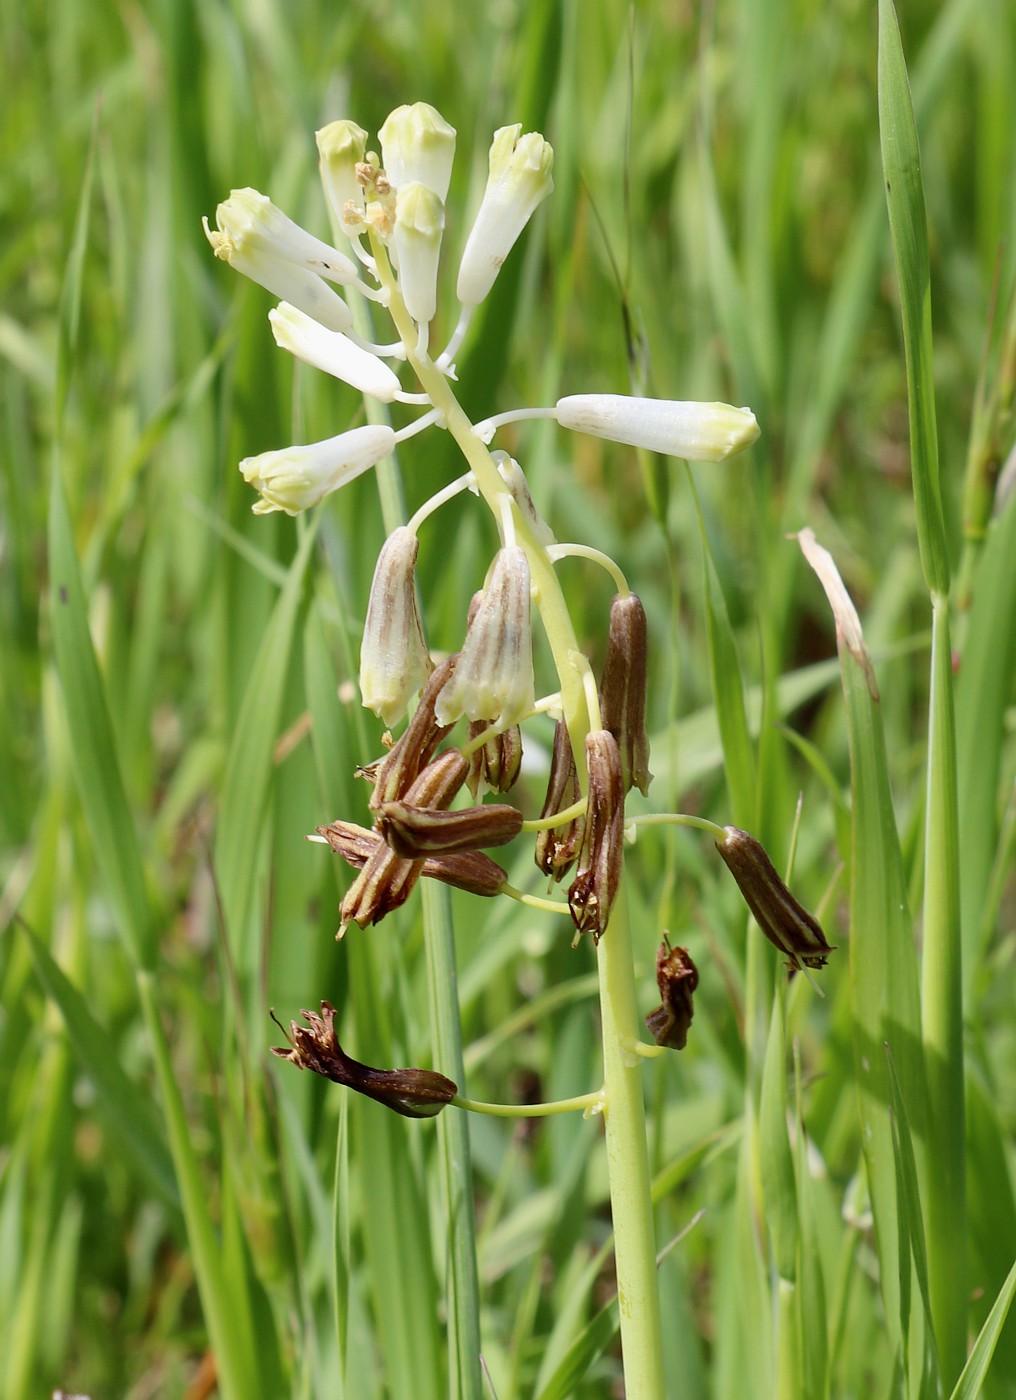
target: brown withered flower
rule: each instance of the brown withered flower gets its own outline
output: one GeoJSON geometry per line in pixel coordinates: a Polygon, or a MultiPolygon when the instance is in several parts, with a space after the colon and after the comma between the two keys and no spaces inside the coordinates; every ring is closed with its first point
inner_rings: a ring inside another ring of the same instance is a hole
{"type": "Polygon", "coordinates": [[[612,905],[620,883],[623,860],[624,794],[621,762],[616,741],[608,730],[590,731],[586,738],[586,754],[589,777],[588,805],[576,876],[569,890],[568,903],[578,934],[591,932],[596,943],[606,930],[612,905]]]}
{"type": "MultiPolygon", "coordinates": [[[[365,1065],[344,1053],[338,1041],[334,1025],[335,1009],[326,1001],[322,1001],[320,1015],[307,1010],[301,1012],[309,1027],[291,1021],[287,1048],[272,1047],[272,1054],[360,1093],[404,1116],[415,1118],[434,1117],[456,1095],[458,1085],[440,1073],[416,1068],[382,1070],[365,1065]]],[[[285,1035],[285,1029],[272,1012],[272,1017],[285,1035]]]]}
{"type": "Polygon", "coordinates": [[[646,796],[652,777],[649,768],[649,744],[646,726],[648,636],[645,611],[637,594],[616,595],[611,604],[608,640],[600,693],[600,702],[603,726],[611,732],[617,741],[620,755],[625,793],[634,785],[646,796]]]}
{"type": "MultiPolygon", "coordinates": [[[[492,859],[480,851],[461,851],[423,859],[420,874],[425,878],[435,878],[451,886],[482,897],[492,897],[499,893],[507,880],[507,872],[492,859]]],[[[354,868],[361,869],[378,849],[388,849],[384,840],[378,833],[347,822],[338,821],[318,828],[316,833],[323,837],[335,852],[354,868]]]]}
{"type": "Polygon", "coordinates": [[[836,950],[829,945],[820,924],[796,899],[778,873],[761,843],[748,832],[727,825],[722,840],[716,840],[716,847],[734,877],[751,912],[766,938],[787,958],[787,966],[792,972],[803,967],[818,969],[826,966],[828,953],[836,950]]]}
{"type": "Polygon", "coordinates": [[[698,972],[687,950],[671,946],[665,933],[658,949],[656,959],[656,974],[662,1005],[645,1017],[645,1023],[658,1045],[679,1050],[685,1049],[689,1029],[693,1016],[693,996],[698,984],[698,972]]]}
{"type": "Polygon", "coordinates": [[[512,840],[520,831],[523,819],[519,809],[506,804],[484,804],[454,811],[418,806],[405,801],[385,803],[379,810],[377,826],[391,848],[401,855],[411,858],[503,845],[512,840]]]}
{"type": "MultiPolygon", "coordinates": [[[[563,720],[557,720],[547,792],[541,813],[543,819],[556,815],[579,800],[580,792],[575,762],[567,726],[563,720]]],[[[555,881],[560,881],[572,866],[577,858],[584,828],[584,818],[579,816],[564,824],[538,832],[535,847],[535,861],[540,870],[555,881]]]]}
{"type": "Polygon", "coordinates": [[[421,694],[420,700],[403,734],[388,753],[379,761],[360,770],[375,786],[369,804],[373,811],[383,802],[403,797],[420,772],[430,761],[438,745],[452,726],[438,724],[435,717],[435,704],[441,691],[454,674],[458,659],[455,654],[441,663],[431,674],[421,694]]]}
{"type": "MultiPolygon", "coordinates": [[[[478,799],[481,789],[503,794],[508,792],[515,784],[521,771],[522,751],[521,729],[516,724],[489,739],[469,755],[469,771],[467,782],[474,799],[478,799]]],[[[470,721],[468,728],[468,738],[471,742],[490,726],[483,720],[470,721]]]]}
{"type": "MultiPolygon", "coordinates": [[[[422,872],[422,860],[402,857],[383,842],[366,860],[340,906],[340,937],[349,923],[354,922],[361,927],[375,923],[406,902],[422,872]]],[[[447,806],[464,782],[468,764],[457,750],[453,750],[428,765],[410,784],[406,793],[406,801],[413,804],[419,801],[435,808],[447,806]]]]}

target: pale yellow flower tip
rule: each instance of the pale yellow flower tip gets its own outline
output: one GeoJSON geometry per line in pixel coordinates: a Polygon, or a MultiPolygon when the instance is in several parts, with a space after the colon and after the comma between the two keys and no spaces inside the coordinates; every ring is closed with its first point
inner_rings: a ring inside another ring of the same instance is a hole
{"type": "Polygon", "coordinates": [[[540,202],[552,192],[553,148],[538,132],[521,136],[521,123],[496,130],[489,155],[489,175],[482,201],[462,256],[457,283],[457,296],[464,305],[477,305],[487,296],[506,258],[540,202]]]}
{"type": "Polygon", "coordinates": [[[721,403],[702,403],[595,394],[566,396],[556,404],[556,419],[564,428],[692,461],[721,461],[750,446],[761,434],[753,411],[721,403]]]}
{"type": "Polygon", "coordinates": [[[328,495],[378,463],[395,448],[395,431],[384,425],[369,425],[351,430],[321,442],[266,452],[240,461],[239,467],[244,479],[258,491],[262,498],[253,507],[254,513],[261,514],[279,510],[293,516],[317,504],[328,495]]]}
{"type": "Polygon", "coordinates": [[[422,102],[398,107],[390,113],[378,133],[385,172],[392,187],[398,189],[411,182],[418,181],[434,193],[443,204],[447,197],[455,149],[456,132],[433,106],[422,102]]]}

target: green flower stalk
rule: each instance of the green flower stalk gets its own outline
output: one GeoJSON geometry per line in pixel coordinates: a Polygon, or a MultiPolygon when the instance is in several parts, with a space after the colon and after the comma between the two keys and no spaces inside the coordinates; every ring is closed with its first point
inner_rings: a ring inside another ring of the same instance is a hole
{"type": "MultiPolygon", "coordinates": [[[[603,1038],[603,1086],[564,1105],[527,1106],[528,1114],[594,1106],[603,1111],[614,1230],[623,1363],[628,1400],[663,1400],[665,1389],[641,1056],[685,1045],[698,973],[686,952],[663,944],[656,960],[662,1006],[648,1018],[656,1045],[642,1041],[623,879],[626,792],[650,786],[646,710],[649,644],[644,610],[615,562],[588,544],[559,544],[536,508],[522,466],[505,452],[487,447],[502,423],[549,417],[565,428],[692,460],[718,462],[751,445],[760,430],[750,409],[610,395],[570,395],[550,407],[518,409],[474,424],[454,396],[452,362],[475,307],[487,296],[506,257],[552,186],[553,150],[541,135],[507,125],[493,137],[488,183],[457,270],[458,320],[448,346],[432,357],[427,342],[440,288],[440,260],[455,133],[433,108],[417,104],[395,110],[380,129],[383,166],[354,122],[332,122],[318,133],[322,182],[335,219],[351,241],[353,257],[333,266],[314,243],[304,244],[258,202],[268,265],[229,258],[289,303],[270,314],[277,341],[289,352],[388,404],[423,406],[422,415],[402,428],[359,428],[322,443],[245,460],[244,475],[262,495],[254,510],[305,510],[377,462],[395,445],[432,426],[442,427],[465,459],[465,470],[387,539],[374,575],[361,654],[361,698],[391,728],[422,685],[419,703],[385,757],[360,770],[373,785],[371,831],[339,818],[315,834],[357,872],[340,909],[341,927],[378,923],[410,897],[420,878],[434,878],[489,899],[503,894],[572,920],[576,945],[587,931],[596,947],[603,1038]],[[494,516],[501,543],[465,624],[461,652],[433,666],[415,598],[416,530],[423,519],[468,487],[494,516]],[[605,668],[599,687],[578,641],[555,566],[571,554],[607,570],[618,591],[609,620],[605,668]],[[522,730],[534,715],[546,713],[557,720],[549,783],[540,818],[526,822],[515,805],[479,801],[481,790],[510,791],[522,761],[522,730]],[[574,870],[566,902],[514,889],[483,848],[521,839],[532,830],[538,870],[557,881],[574,870]],[[332,304],[326,281],[346,278],[387,311],[397,339],[388,348],[362,344],[332,304]],[[554,672],[543,678],[534,672],[533,621],[543,630],[554,672]],[[467,780],[475,800],[471,808],[451,806],[467,780]],[[416,377],[412,391],[401,388],[405,367],[416,377]]],[[[320,1018],[304,1012],[311,1030],[293,1026],[290,1049],[275,1053],[351,1086],[404,1114],[449,1103],[447,1084],[426,1071],[373,1071],[342,1056],[325,1003],[320,1018]],[[410,1077],[406,1083],[377,1079],[391,1073],[410,1077]]],[[[208,234],[218,255],[225,257],[233,214],[220,205],[220,235],[208,234]]],[[[513,1110],[456,1096],[459,1107],[504,1114],[513,1110]]],[[[808,967],[820,965],[811,945],[802,954],[808,967]]],[[[723,829],[691,818],[723,839],[723,829]]]]}

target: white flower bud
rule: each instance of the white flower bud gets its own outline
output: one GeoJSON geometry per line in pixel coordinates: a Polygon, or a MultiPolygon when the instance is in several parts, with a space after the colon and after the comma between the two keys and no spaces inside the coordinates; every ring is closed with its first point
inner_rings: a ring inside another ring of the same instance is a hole
{"type": "Polygon", "coordinates": [[[415,567],[418,551],[418,538],[404,526],[396,529],[385,542],[378,559],[373,578],[360,654],[359,684],[363,704],[377,714],[389,729],[403,717],[410,698],[426,681],[433,667],[424,639],[416,598],[415,567]]]}
{"type": "Polygon", "coordinates": [[[594,394],[568,396],[557,401],[556,417],[561,427],[691,461],[720,461],[751,445],[759,436],[760,430],[752,410],[719,403],[701,403],[594,394]]]}
{"type": "Polygon", "coordinates": [[[279,510],[293,516],[309,508],[379,462],[395,448],[396,438],[393,429],[382,425],[369,425],[348,431],[325,441],[306,445],[299,445],[246,458],[239,465],[243,478],[263,496],[253,507],[254,513],[261,514],[279,510]]]}
{"type": "Polygon", "coordinates": [[[436,699],[435,715],[439,724],[449,724],[464,714],[471,720],[495,722],[507,729],[527,716],[536,702],[532,655],[529,565],[524,550],[516,545],[499,549],[492,572],[467,632],[462,651],[453,674],[436,699]]]}
{"type": "Polygon", "coordinates": [[[536,540],[544,546],[550,546],[556,543],[555,537],[549,526],[539,513],[534,503],[524,474],[518,462],[505,451],[495,450],[491,455],[499,473],[536,540]]]}
{"type": "Polygon", "coordinates": [[[349,384],[354,388],[383,402],[391,402],[401,388],[397,375],[380,358],[356,344],[344,334],[326,328],[297,308],[284,302],[268,313],[276,343],[299,359],[349,384]]]}
{"type": "Polygon", "coordinates": [[[390,184],[397,189],[413,181],[419,181],[435,194],[442,203],[446,200],[455,150],[455,129],[449,125],[437,110],[428,104],[420,102],[401,106],[391,112],[378,133],[382,151],[382,162],[390,184]]]}
{"type": "Polygon", "coordinates": [[[413,181],[398,188],[396,202],[395,243],[399,275],[399,285],[409,313],[419,325],[428,325],[435,315],[438,266],[444,226],[444,206],[433,191],[419,181],[413,181]]]}
{"type": "Polygon", "coordinates": [[[335,218],[344,231],[349,232],[345,211],[347,204],[352,203],[362,212],[364,205],[364,195],[356,175],[356,165],[364,160],[368,133],[351,120],[339,120],[330,123],[316,133],[321,179],[327,202],[335,218]]]}
{"type": "Polygon", "coordinates": [[[294,304],[332,330],[347,330],[352,324],[351,312],[342,300],[322,279],[348,284],[357,280],[357,270],[351,260],[299,227],[255,189],[232,190],[230,198],[216,208],[216,230],[210,228],[207,219],[203,220],[204,230],[216,256],[275,295],[294,304]]]}
{"type": "Polygon", "coordinates": [[[458,275],[457,296],[464,305],[477,305],[487,296],[502,265],[537,206],[553,189],[553,150],[539,133],[530,133],[520,138],[521,123],[496,130],[489,156],[489,174],[483,198],[464,250],[458,275]]]}

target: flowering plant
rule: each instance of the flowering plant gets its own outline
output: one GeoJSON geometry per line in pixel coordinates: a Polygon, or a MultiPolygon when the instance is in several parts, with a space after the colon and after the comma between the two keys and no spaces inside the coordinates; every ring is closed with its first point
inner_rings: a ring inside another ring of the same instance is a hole
{"type": "MultiPolygon", "coordinates": [[[[603,1036],[603,1087],[566,1104],[541,1105],[539,1112],[577,1106],[604,1115],[611,1192],[623,1355],[629,1395],[663,1396],[660,1322],[640,1060],[686,1044],[698,972],[686,951],[662,942],[656,964],[662,1006],[646,1019],[655,1041],[642,1040],[637,1022],[633,954],[622,880],[624,846],[642,823],[671,822],[709,830],[764,933],[797,971],[821,968],[829,949],[818,922],[791,896],[762,847],[747,833],[676,812],[627,819],[624,798],[634,785],[647,794],[651,780],[646,719],[649,650],[645,612],[617,563],[588,544],[558,543],[532,498],[521,466],[505,452],[488,448],[496,432],[511,422],[545,416],[567,429],[689,460],[718,462],[751,445],[760,430],[749,408],[597,394],[568,395],[549,408],[516,410],[473,424],[454,395],[455,355],[516,240],[552,187],[553,151],[543,137],[510,125],[494,133],[487,186],[463,251],[456,283],[461,312],[449,343],[435,356],[430,348],[455,132],[432,107],[419,103],[393,111],[379,131],[381,155],[367,148],[367,133],[349,121],[333,122],[317,134],[323,185],[335,227],[350,240],[352,258],[306,233],[254,190],[234,191],[206,231],[215,253],[284,301],[269,317],[279,346],[382,403],[423,409],[408,425],[356,427],[323,442],[262,453],[241,463],[243,475],[260,493],[254,511],[296,514],[315,505],[425,428],[448,433],[468,468],[389,535],[376,566],[360,654],[360,698],[393,730],[413,711],[384,758],[363,768],[372,785],[370,830],[340,819],[318,828],[317,836],[358,872],[341,904],[339,932],[379,922],[408,899],[422,875],[488,898],[504,895],[571,921],[575,946],[587,932],[596,948],[603,1036]],[[468,489],[484,500],[496,523],[501,544],[470,607],[460,652],[435,665],[417,604],[415,573],[420,525],[453,496],[468,489]],[[606,570],[617,587],[607,627],[606,663],[599,679],[579,645],[554,566],[571,555],[606,570]],[[511,803],[480,799],[510,793],[522,771],[522,726],[539,713],[556,719],[555,741],[543,811],[529,820],[511,803]],[[535,835],[535,864],[554,884],[569,880],[565,900],[514,888],[487,851],[525,833],[535,835]],[[396,340],[383,346],[362,338],[336,285],[356,289],[390,316],[396,340]],[[533,610],[548,642],[555,673],[550,686],[538,686],[533,663],[533,610]],[[407,391],[388,359],[413,370],[418,386],[407,391]],[[467,784],[474,804],[455,805],[467,784]]],[[[433,1116],[448,1103],[480,1111],[511,1111],[466,1099],[446,1077],[422,1070],[376,1071],[343,1054],[334,1029],[334,1010],[323,1002],[321,1017],[305,1011],[311,1030],[294,1025],[284,1057],[411,1115],[433,1116]]]]}

